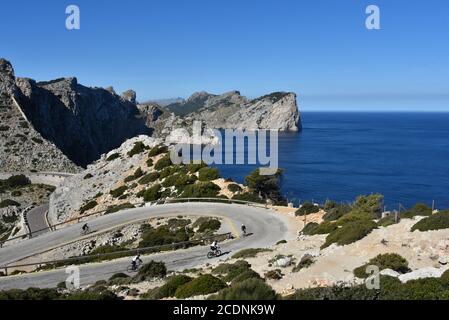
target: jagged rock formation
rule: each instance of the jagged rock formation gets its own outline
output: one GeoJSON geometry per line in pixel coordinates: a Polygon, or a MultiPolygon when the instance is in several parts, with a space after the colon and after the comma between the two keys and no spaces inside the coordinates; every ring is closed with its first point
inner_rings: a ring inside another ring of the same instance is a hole
{"type": "Polygon", "coordinates": [[[187,121],[198,120],[202,120],[209,128],[234,129],[248,129],[252,130],[263,129],[272,129],[282,131],[296,131],[301,130],[300,117],[296,101],[296,94],[292,93],[277,92],[252,100],[250,100],[240,95],[239,91],[234,91],[219,95],[212,95],[205,92],[194,93],[185,103],[177,103],[165,107],[176,115],[184,117],[187,121]]]}
{"type": "MultiPolygon", "coordinates": [[[[104,153],[118,146],[126,140],[140,134],[151,134],[151,130],[145,124],[144,120],[139,115],[139,111],[134,103],[116,95],[111,88],[109,91],[101,88],[89,88],[78,84],[76,77],[45,82],[36,82],[30,79],[17,79],[17,87],[22,91],[19,100],[25,114],[42,136],[51,141],[73,161],[80,166],[85,166],[98,158],[104,153]]],[[[133,96],[129,93],[127,99],[134,100],[133,96]]]]}
{"type": "Polygon", "coordinates": [[[252,100],[242,97],[238,91],[232,91],[221,95],[214,95],[203,92],[194,93],[189,99],[171,104],[165,107],[152,103],[139,105],[139,109],[146,118],[146,124],[154,130],[154,136],[165,139],[166,143],[192,143],[191,138],[187,136],[186,131],[191,135],[194,121],[201,121],[204,135],[203,143],[212,143],[217,141],[211,129],[246,129],[250,130],[267,129],[272,129],[280,131],[301,131],[301,122],[296,100],[296,93],[274,93],[252,100]]]}
{"type": "Polygon", "coordinates": [[[136,92],[133,90],[128,90],[122,93],[123,100],[124,99],[134,104],[136,104],[136,92]]]}
{"type": "Polygon", "coordinates": [[[0,148],[0,170],[3,172],[21,172],[33,170],[42,171],[76,172],[81,170],[71,161],[52,143],[43,137],[28,120],[26,116],[15,102],[15,96],[19,93],[15,84],[14,73],[11,64],[4,59],[0,59],[0,148]]]}

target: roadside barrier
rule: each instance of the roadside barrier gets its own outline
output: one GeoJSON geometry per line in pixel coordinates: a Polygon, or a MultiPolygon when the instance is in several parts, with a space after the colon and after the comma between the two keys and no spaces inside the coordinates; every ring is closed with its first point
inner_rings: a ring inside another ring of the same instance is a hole
{"type": "Polygon", "coordinates": [[[232,239],[232,233],[226,233],[195,240],[149,247],[147,247],[113,252],[100,254],[80,256],[57,260],[42,261],[35,263],[7,265],[0,266],[0,270],[4,270],[4,275],[8,276],[8,269],[17,269],[23,267],[37,266],[39,268],[50,266],[54,269],[58,267],[75,264],[79,264],[84,260],[92,260],[111,257],[111,260],[131,256],[135,254],[156,253],[156,252],[171,248],[187,248],[192,245],[197,244],[205,244],[213,240],[217,240],[222,241],[232,239]]]}
{"type": "MultiPolygon", "coordinates": [[[[132,203],[132,205],[138,207],[168,204],[172,203],[187,202],[211,202],[227,204],[235,204],[252,206],[254,207],[267,208],[266,204],[251,202],[247,201],[230,199],[222,198],[167,198],[151,202],[144,202],[132,203]]],[[[66,225],[83,221],[92,216],[106,214],[107,210],[103,210],[88,214],[72,219],[66,221],[61,223],[54,224],[42,229],[37,230],[15,237],[2,241],[0,241],[0,248],[2,248],[5,243],[15,240],[20,239],[31,239],[34,234],[49,230],[52,231],[56,231],[60,227],[66,225]]],[[[119,211],[111,214],[119,213],[119,211]]],[[[124,210],[130,210],[129,208],[124,210]]]]}

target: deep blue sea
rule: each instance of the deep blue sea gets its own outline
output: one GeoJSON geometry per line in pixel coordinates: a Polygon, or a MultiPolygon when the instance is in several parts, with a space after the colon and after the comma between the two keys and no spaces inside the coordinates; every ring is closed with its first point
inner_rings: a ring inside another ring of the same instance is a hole
{"type": "MultiPolygon", "coordinates": [[[[299,133],[280,134],[279,139],[279,166],[285,171],[282,187],[284,194],[293,202],[312,200],[322,203],[327,199],[342,201],[352,201],[359,194],[382,193],[385,197],[385,203],[389,209],[396,209],[400,203],[407,208],[418,202],[424,202],[430,205],[435,199],[437,208],[449,208],[449,113],[317,113],[303,112],[302,117],[303,131],[299,133]]],[[[222,175],[240,182],[257,166],[243,165],[218,165],[222,175]]]]}

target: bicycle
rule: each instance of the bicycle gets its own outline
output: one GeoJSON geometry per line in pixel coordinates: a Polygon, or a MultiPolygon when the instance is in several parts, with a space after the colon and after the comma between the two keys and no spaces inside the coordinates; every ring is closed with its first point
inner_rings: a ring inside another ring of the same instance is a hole
{"type": "Polygon", "coordinates": [[[208,259],[212,259],[212,258],[221,256],[222,253],[218,247],[217,249],[213,251],[209,251],[207,255],[208,259]]]}
{"type": "Polygon", "coordinates": [[[80,234],[81,236],[86,235],[90,233],[90,229],[91,228],[87,227],[86,228],[81,230],[80,234]]]}
{"type": "Polygon", "coordinates": [[[142,263],[143,262],[139,260],[138,262],[137,260],[135,264],[131,263],[127,268],[127,272],[129,273],[133,272],[137,272],[142,263]]]}

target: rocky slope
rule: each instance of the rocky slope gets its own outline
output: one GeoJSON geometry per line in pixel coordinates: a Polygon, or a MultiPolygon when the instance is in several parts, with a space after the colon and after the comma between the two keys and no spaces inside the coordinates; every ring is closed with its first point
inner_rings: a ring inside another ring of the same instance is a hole
{"type": "Polygon", "coordinates": [[[292,93],[278,92],[274,93],[252,100],[240,95],[239,91],[233,91],[220,95],[214,95],[203,92],[195,93],[185,102],[168,105],[166,109],[183,118],[188,122],[195,120],[203,121],[207,127],[221,129],[247,129],[251,130],[262,129],[272,129],[282,131],[297,131],[301,129],[300,115],[296,101],[296,94],[292,93]]]}
{"type": "Polygon", "coordinates": [[[21,172],[33,170],[43,171],[77,172],[81,169],[67,158],[54,144],[43,137],[35,128],[14,100],[20,93],[15,84],[14,72],[11,64],[4,60],[0,59],[0,148],[0,170],[3,172],[21,172]]]}
{"type": "Polygon", "coordinates": [[[151,130],[145,125],[145,121],[139,116],[139,112],[135,104],[135,92],[131,91],[125,92],[123,97],[116,95],[113,90],[108,90],[100,88],[89,88],[78,84],[76,77],[40,83],[30,79],[17,79],[16,83],[21,92],[19,100],[24,112],[43,137],[55,143],[72,161],[81,166],[85,166],[100,157],[100,155],[117,147],[126,140],[140,134],[151,134],[151,130]]]}
{"type": "Polygon", "coordinates": [[[65,179],[51,196],[50,202],[49,219],[52,224],[61,222],[87,214],[107,210],[112,210],[124,206],[139,205],[144,202],[151,202],[161,199],[183,197],[208,196],[213,197],[222,196],[231,198],[235,194],[247,189],[242,186],[234,186],[234,191],[229,190],[229,185],[234,183],[219,177],[211,168],[204,168],[204,165],[178,165],[172,164],[166,147],[160,147],[161,140],[156,139],[146,136],[138,136],[125,142],[120,147],[105,154],[98,160],[92,164],[83,172],[65,179]],[[207,178],[201,178],[198,174],[204,170],[212,170],[207,178]]]}

